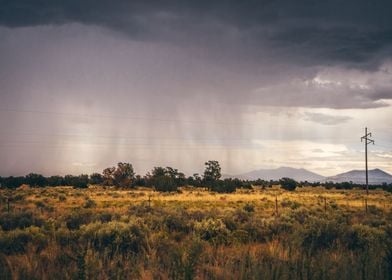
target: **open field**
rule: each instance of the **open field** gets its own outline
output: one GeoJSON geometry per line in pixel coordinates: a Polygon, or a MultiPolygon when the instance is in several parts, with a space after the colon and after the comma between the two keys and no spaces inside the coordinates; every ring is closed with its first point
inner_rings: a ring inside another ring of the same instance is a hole
{"type": "Polygon", "coordinates": [[[93,187],[86,189],[75,189],[67,187],[45,188],[30,188],[0,191],[1,210],[0,219],[0,274],[2,279],[213,279],[392,279],[392,194],[383,191],[371,190],[368,200],[368,210],[366,214],[364,201],[365,193],[361,190],[326,190],[322,188],[299,188],[293,192],[283,191],[277,186],[265,189],[244,189],[232,194],[218,194],[195,188],[182,188],[178,193],[159,193],[146,188],[123,190],[113,188],[93,187]]]}

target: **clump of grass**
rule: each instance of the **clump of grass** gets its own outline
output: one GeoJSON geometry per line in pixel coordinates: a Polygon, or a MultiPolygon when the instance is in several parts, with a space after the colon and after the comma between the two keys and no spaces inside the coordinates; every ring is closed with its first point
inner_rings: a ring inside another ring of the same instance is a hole
{"type": "Polygon", "coordinates": [[[254,212],[255,210],[255,206],[253,204],[247,203],[246,203],[243,208],[244,211],[249,212],[254,212]]]}
{"type": "Polygon", "coordinates": [[[87,198],[83,206],[85,208],[93,208],[97,206],[97,204],[93,199],[89,198],[87,198]]]}

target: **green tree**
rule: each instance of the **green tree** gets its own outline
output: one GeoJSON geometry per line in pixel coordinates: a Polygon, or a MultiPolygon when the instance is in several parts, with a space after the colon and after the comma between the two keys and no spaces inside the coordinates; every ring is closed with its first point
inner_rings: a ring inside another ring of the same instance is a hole
{"type": "Polygon", "coordinates": [[[221,168],[218,161],[211,160],[206,162],[205,163],[205,169],[203,178],[204,182],[209,189],[209,190],[213,189],[221,177],[221,168]]]}
{"type": "Polygon", "coordinates": [[[127,187],[131,187],[135,176],[135,173],[132,164],[119,162],[116,169],[113,173],[114,183],[114,185],[125,188],[127,187]]]}
{"type": "Polygon", "coordinates": [[[60,186],[64,184],[64,180],[63,177],[59,176],[55,175],[57,176],[49,176],[51,177],[47,178],[47,182],[48,186],[60,186]]]}
{"type": "Polygon", "coordinates": [[[44,187],[47,183],[46,179],[44,176],[40,174],[31,173],[26,176],[26,183],[31,186],[34,187],[44,187]]]}
{"type": "Polygon", "coordinates": [[[98,173],[92,173],[90,176],[90,184],[94,185],[98,185],[102,184],[104,180],[102,175],[98,173]]]}
{"type": "Polygon", "coordinates": [[[298,184],[294,179],[288,178],[285,177],[285,178],[280,179],[279,182],[282,188],[288,191],[294,191],[298,185],[298,184]]]}
{"type": "Polygon", "coordinates": [[[89,180],[89,176],[86,174],[82,174],[78,176],[74,176],[72,182],[72,186],[75,188],[87,188],[88,186],[89,180]]]}
{"type": "Polygon", "coordinates": [[[103,185],[108,186],[112,186],[114,183],[114,173],[116,169],[115,167],[109,167],[103,170],[103,185]]]}
{"type": "Polygon", "coordinates": [[[184,185],[186,181],[185,176],[183,173],[180,172],[179,173],[177,169],[170,167],[162,168],[164,167],[154,167],[154,168],[151,173],[152,174],[149,179],[150,181],[150,185],[153,185],[157,191],[161,191],[165,192],[176,191],[179,186],[184,185]]]}

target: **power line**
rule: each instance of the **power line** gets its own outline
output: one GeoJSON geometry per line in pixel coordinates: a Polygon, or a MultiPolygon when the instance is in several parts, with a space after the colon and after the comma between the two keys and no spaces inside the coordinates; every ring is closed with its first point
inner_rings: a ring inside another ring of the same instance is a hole
{"type": "Polygon", "coordinates": [[[112,115],[90,114],[86,114],[63,112],[44,111],[36,110],[28,110],[12,109],[0,108],[0,112],[21,113],[39,114],[50,115],[55,115],[69,117],[76,117],[93,118],[116,119],[123,119],[145,121],[172,122],[184,123],[197,124],[201,124],[205,125],[209,124],[226,125],[245,126],[243,125],[252,126],[256,126],[253,124],[238,122],[211,121],[197,121],[193,120],[173,119],[153,118],[137,116],[117,115],[112,115]]]}
{"type": "MultiPolygon", "coordinates": [[[[192,136],[186,137],[175,136],[171,137],[165,137],[153,135],[151,136],[128,136],[130,135],[122,136],[116,136],[93,134],[95,133],[87,134],[76,134],[54,133],[26,132],[21,132],[3,131],[4,135],[30,135],[47,136],[84,138],[88,138],[92,137],[95,138],[114,139],[118,140],[122,139],[137,140],[180,140],[215,141],[244,141],[263,140],[267,141],[280,140],[282,139],[269,139],[253,137],[244,138],[218,137],[196,137],[192,136]]],[[[305,139],[291,139],[289,140],[302,141],[314,141],[319,140],[325,141],[329,140],[331,141],[336,139],[334,138],[329,138],[325,137],[321,138],[310,137],[305,139]]],[[[351,143],[358,142],[352,138],[338,138],[345,143],[349,142],[351,143]]]]}
{"type": "Polygon", "coordinates": [[[385,149],[389,149],[392,150],[392,146],[386,146],[378,144],[374,144],[376,147],[380,147],[385,149]]]}

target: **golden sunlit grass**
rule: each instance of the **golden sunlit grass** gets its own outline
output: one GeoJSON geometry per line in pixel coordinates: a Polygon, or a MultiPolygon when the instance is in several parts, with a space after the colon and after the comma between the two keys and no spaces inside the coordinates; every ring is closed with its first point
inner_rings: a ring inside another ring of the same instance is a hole
{"type": "MultiPolygon", "coordinates": [[[[323,206],[326,198],[327,208],[332,204],[358,211],[363,210],[366,193],[362,190],[326,190],[323,188],[313,188],[309,187],[301,188],[294,192],[283,191],[277,186],[267,189],[239,190],[235,193],[229,194],[224,194],[212,193],[202,189],[182,188],[178,193],[162,193],[154,191],[150,189],[120,190],[112,188],[105,188],[96,186],[88,189],[74,189],[70,187],[64,187],[37,189],[19,190],[14,193],[24,194],[24,200],[13,204],[18,209],[33,209],[37,208],[37,202],[42,202],[53,206],[55,205],[53,213],[46,213],[47,215],[54,216],[65,212],[71,209],[83,206],[88,198],[96,202],[95,210],[97,211],[113,207],[115,211],[119,211],[132,205],[147,205],[154,206],[155,204],[164,205],[178,205],[187,206],[195,209],[209,205],[212,207],[229,208],[238,205],[248,203],[252,203],[256,206],[261,205],[264,211],[271,210],[275,210],[275,203],[277,198],[279,206],[282,202],[292,201],[306,207],[323,206]],[[67,198],[62,202],[59,196],[67,198]]],[[[372,190],[368,197],[368,206],[374,206],[386,210],[390,209],[392,201],[392,195],[381,190],[372,190]]]]}
{"type": "Polygon", "coordinates": [[[53,276],[60,279],[255,279],[262,274],[265,279],[355,279],[383,279],[392,275],[392,253],[390,249],[392,230],[391,194],[380,190],[371,190],[367,200],[369,213],[365,213],[365,192],[361,190],[329,190],[319,187],[302,187],[293,192],[284,191],[278,186],[267,188],[239,189],[236,193],[224,194],[210,192],[204,189],[185,187],[174,193],[159,193],[148,188],[120,189],[109,187],[93,186],[87,189],[75,189],[68,187],[44,188],[22,188],[12,191],[0,189],[0,196],[2,204],[0,219],[0,265],[5,279],[18,279],[22,278],[49,279],[53,276]],[[7,197],[11,202],[8,211],[7,197]]]}

